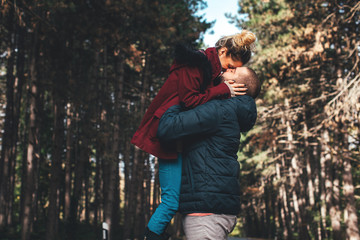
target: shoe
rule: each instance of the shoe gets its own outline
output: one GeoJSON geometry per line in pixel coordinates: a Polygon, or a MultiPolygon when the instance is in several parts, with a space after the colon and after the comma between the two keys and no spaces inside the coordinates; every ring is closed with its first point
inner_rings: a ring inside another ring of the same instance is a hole
{"type": "Polygon", "coordinates": [[[146,227],[144,236],[144,240],[168,240],[170,236],[170,235],[166,233],[160,234],[162,235],[159,235],[153,232],[147,227],[146,227]]]}

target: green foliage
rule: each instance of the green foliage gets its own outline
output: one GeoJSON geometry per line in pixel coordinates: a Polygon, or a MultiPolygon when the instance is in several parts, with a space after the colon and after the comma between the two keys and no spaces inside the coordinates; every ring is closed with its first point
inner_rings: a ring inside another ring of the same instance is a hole
{"type": "MultiPolygon", "coordinates": [[[[37,210],[32,239],[45,239],[51,179],[51,169],[54,159],[55,105],[69,111],[69,116],[61,116],[65,127],[66,119],[72,120],[72,129],[66,129],[60,145],[62,163],[59,175],[61,184],[59,188],[61,210],[58,238],[63,239],[71,235],[77,239],[98,239],[100,232],[98,223],[87,224],[83,217],[70,224],[63,219],[64,169],[65,154],[70,150],[72,183],[82,174],[81,184],[88,184],[90,207],[81,202],[79,209],[87,208],[92,215],[96,196],[103,200],[106,189],[94,190],[96,176],[104,182],[110,180],[103,172],[107,163],[120,161],[122,168],[121,202],[119,206],[125,206],[117,217],[115,237],[119,238],[131,227],[130,234],[136,234],[150,212],[150,194],[143,188],[148,183],[135,178],[149,166],[140,162],[148,157],[129,147],[129,141],[149,103],[163,84],[173,58],[172,52],[175,45],[180,42],[200,48],[202,33],[212,25],[195,13],[207,5],[203,0],[179,1],[175,0],[93,1],[3,1],[1,7],[0,38],[0,51],[1,85],[5,87],[7,62],[4,53],[14,43],[15,60],[25,57],[24,69],[14,62],[15,76],[23,69],[26,83],[22,89],[16,162],[13,210],[14,224],[0,233],[3,239],[20,239],[21,182],[24,178],[23,169],[28,149],[29,119],[29,102],[33,97],[29,93],[32,81],[36,81],[38,89],[36,112],[37,116],[36,155],[36,184],[37,210]],[[117,130],[119,130],[119,151],[111,155],[117,130]],[[24,46],[17,47],[20,30],[24,31],[24,46]],[[135,212],[127,212],[140,206],[145,216],[135,216],[135,212]],[[80,173],[74,171],[85,158],[84,171],[80,173]],[[72,142],[70,149],[65,149],[67,135],[72,142]]],[[[233,235],[285,238],[286,229],[289,238],[301,238],[305,233],[294,216],[301,214],[304,223],[311,222],[307,229],[310,238],[316,238],[320,227],[325,239],[330,239],[337,230],[331,227],[331,218],[322,216],[320,210],[328,202],[322,202],[320,183],[324,182],[320,161],[326,152],[333,159],[325,176],[335,178],[343,173],[343,168],[337,161],[349,158],[351,162],[352,180],[355,187],[356,209],[360,209],[359,135],[358,116],[359,68],[358,57],[359,7],[352,1],[333,1],[241,0],[239,14],[231,18],[238,26],[255,32],[258,38],[257,51],[251,63],[263,82],[262,92],[257,101],[259,115],[255,128],[241,137],[238,158],[241,168],[242,206],[241,223],[233,235]],[[314,206],[310,206],[307,190],[308,179],[317,185],[314,206]],[[299,213],[295,212],[293,193],[305,199],[299,213]],[[329,143],[325,144],[321,134],[325,130],[329,130],[329,143]],[[282,220],[282,211],[288,211],[290,221],[282,220]],[[306,159],[310,160],[311,177],[307,175],[306,159]],[[300,172],[293,171],[295,163],[300,172]],[[324,147],[329,147],[329,153],[324,151],[324,147]],[[286,208],[283,196],[287,197],[286,208]]],[[[344,209],[345,193],[341,190],[339,208],[344,209]]],[[[0,103],[5,104],[5,91],[2,86],[0,103]]],[[[155,174],[151,171],[145,178],[150,182],[155,174]]],[[[86,191],[81,190],[79,200],[83,200],[86,191]]],[[[342,228],[347,224],[341,220],[342,228]]]]}
{"type": "MultiPolygon", "coordinates": [[[[15,61],[24,57],[24,64],[14,61],[14,73],[17,78],[24,77],[26,82],[22,91],[13,98],[21,97],[18,141],[16,155],[15,175],[11,176],[15,181],[14,193],[13,210],[13,225],[0,235],[13,239],[19,239],[21,232],[22,202],[24,198],[24,185],[26,160],[32,161],[34,167],[31,171],[36,192],[28,198],[36,197],[34,219],[30,217],[29,222],[36,218],[32,235],[32,239],[45,239],[49,218],[52,182],[58,181],[58,204],[59,214],[58,239],[100,239],[97,223],[88,224],[78,212],[85,208],[87,213],[91,212],[90,221],[93,221],[94,208],[104,211],[105,199],[109,177],[105,172],[107,163],[122,162],[122,175],[126,171],[126,187],[115,185],[121,192],[121,197],[129,198],[124,189],[135,186],[141,182],[130,183],[137,170],[130,161],[134,159],[134,146],[129,147],[129,139],[138,125],[144,111],[165,80],[173,58],[172,52],[175,45],[181,42],[197,47],[201,45],[201,35],[211,26],[202,17],[195,14],[207,5],[203,0],[179,1],[174,0],[96,1],[5,1],[1,2],[0,29],[0,51],[1,87],[6,81],[5,72],[9,67],[4,54],[9,49],[13,51],[15,61]],[[75,218],[73,224],[68,224],[64,218],[65,166],[69,167],[72,198],[76,194],[80,207],[71,205],[75,218]],[[34,105],[36,120],[35,126],[29,127],[29,108],[31,99],[35,101],[34,105]],[[56,159],[61,159],[57,175],[51,171],[56,159]],[[94,192],[96,179],[101,179],[98,191],[94,192]],[[28,156],[29,144],[34,147],[33,156],[28,156]],[[35,141],[29,143],[29,132],[34,133],[35,141]],[[33,86],[37,86],[37,93],[33,95],[29,90],[33,86]],[[83,200],[85,193],[89,198],[86,206],[83,200]],[[120,146],[111,145],[116,140],[120,146]],[[22,69],[24,76],[18,76],[22,69]],[[23,46],[18,42],[23,38],[23,46]],[[59,134],[61,139],[56,141],[59,134]]],[[[123,220],[126,210],[122,209],[121,216],[116,216],[114,236],[118,239],[122,237],[124,225],[131,233],[141,234],[139,228],[130,224],[135,218],[138,224],[146,218],[132,215],[129,219],[123,220]]],[[[1,88],[0,105],[5,105],[5,91],[1,88]]],[[[113,212],[120,212],[119,207],[124,205],[127,200],[123,199],[113,212]]],[[[137,203],[134,199],[130,199],[130,203],[143,204],[149,199],[143,198],[143,203],[137,203]]],[[[104,213],[96,221],[103,221],[104,213]]],[[[150,212],[150,205],[143,211],[150,212]]],[[[152,173],[145,177],[152,178],[152,173]]],[[[0,212],[3,213],[2,202],[0,212]]]]}
{"type": "MultiPolygon", "coordinates": [[[[110,178],[102,172],[107,161],[124,163],[124,154],[129,160],[134,158],[134,147],[128,147],[129,139],[138,125],[143,112],[164,82],[173,59],[172,53],[175,45],[181,42],[197,47],[202,44],[200,37],[211,26],[202,17],[195,14],[207,4],[202,0],[180,1],[173,0],[97,1],[48,1],[43,0],[30,2],[4,1],[1,4],[0,26],[1,84],[6,82],[7,61],[3,55],[12,45],[16,60],[24,57],[24,69],[15,61],[13,66],[16,77],[24,77],[26,82],[19,96],[21,96],[20,120],[16,157],[15,185],[14,193],[13,226],[3,236],[13,239],[19,238],[21,228],[19,224],[22,213],[21,204],[23,198],[21,189],[28,150],[28,133],[34,131],[35,138],[34,165],[33,171],[36,193],[36,206],[34,216],[37,220],[34,225],[32,239],[45,239],[47,229],[51,184],[53,180],[51,169],[57,156],[61,161],[58,178],[59,184],[59,239],[66,239],[71,228],[74,239],[99,239],[98,223],[93,223],[94,228],[88,223],[84,224],[75,206],[76,225],[66,224],[64,217],[64,191],[65,159],[70,161],[71,195],[75,194],[75,185],[80,178],[79,211],[85,207],[90,212],[95,207],[83,206],[82,198],[85,193],[83,184],[89,184],[89,205],[104,208],[103,203],[94,203],[96,194],[102,202],[108,186],[94,193],[95,177],[101,178],[101,185],[110,178]],[[29,101],[35,98],[36,129],[29,129],[29,101]],[[119,152],[111,152],[115,147],[111,145],[115,138],[120,138],[119,152]],[[62,139],[58,142],[54,141],[57,128],[62,128],[62,139]],[[36,84],[38,91],[36,96],[30,95],[31,84],[36,84]],[[20,30],[24,31],[24,44],[19,46],[20,30]],[[82,172],[76,170],[85,158],[84,168],[82,172]],[[21,69],[25,72],[24,76],[16,76],[21,69]],[[67,120],[71,120],[71,129],[67,129],[67,120]],[[71,140],[71,146],[66,146],[67,140],[71,140]],[[60,124],[55,125],[55,121],[60,120],[60,124]],[[116,130],[120,136],[115,136],[116,130]]],[[[129,225],[131,220],[118,216],[115,224],[127,225],[127,228],[137,228],[129,225]]],[[[0,103],[3,107],[5,103],[3,88],[0,90],[0,103]]],[[[121,238],[122,225],[115,234],[117,238],[121,238]]]]}
{"type": "MultiPolygon", "coordinates": [[[[244,229],[250,237],[266,232],[273,237],[275,233],[262,227],[276,224],[278,237],[286,238],[285,234],[292,234],[287,238],[304,239],[319,239],[318,232],[321,227],[322,238],[329,239],[337,235],[344,237],[346,224],[341,217],[341,234],[330,226],[335,219],[327,214],[326,220],[320,212],[330,208],[331,201],[322,202],[321,186],[325,180],[323,172],[331,179],[339,178],[339,185],[344,184],[344,169],[336,163],[345,157],[347,151],[351,155],[352,175],[345,178],[352,178],[354,186],[359,186],[358,166],[359,128],[352,123],[358,118],[359,108],[355,102],[359,103],[358,84],[360,65],[358,61],[359,51],[358,42],[360,37],[353,34],[359,30],[359,5],[351,1],[340,1],[336,2],[321,0],[311,2],[279,0],[239,0],[239,16],[232,16],[239,27],[249,29],[257,34],[257,50],[250,66],[255,69],[263,83],[261,94],[257,101],[258,109],[258,118],[256,128],[243,137],[240,147],[239,160],[241,164],[243,198],[245,209],[251,209],[242,214],[246,222],[259,221],[257,231],[244,224],[244,229]],[[326,169],[319,163],[328,144],[331,151],[329,167],[332,171],[326,169]],[[314,219],[316,223],[307,225],[308,231],[297,225],[297,219],[292,217],[281,219],[287,214],[299,214],[302,221],[308,223],[314,219]],[[309,180],[314,184],[319,184],[315,193],[315,207],[309,204],[309,180]],[[300,213],[294,212],[295,196],[306,200],[300,204],[300,213]],[[322,131],[329,131],[329,143],[323,141],[322,131]],[[274,188],[275,195],[267,194],[265,188],[274,188]],[[282,198],[285,193],[288,202],[286,208],[282,198]],[[294,222],[290,226],[285,225],[289,218],[294,222]],[[270,222],[271,217],[276,218],[276,222],[270,222]],[[310,176],[305,173],[312,169],[310,176]]],[[[345,208],[344,201],[349,201],[349,196],[340,191],[340,202],[337,206],[342,212],[345,208]]],[[[358,209],[359,203],[358,197],[354,206],[358,209]]],[[[359,196],[358,188],[355,188],[355,195],[359,196]]],[[[333,190],[327,189],[326,194],[333,190]]]]}

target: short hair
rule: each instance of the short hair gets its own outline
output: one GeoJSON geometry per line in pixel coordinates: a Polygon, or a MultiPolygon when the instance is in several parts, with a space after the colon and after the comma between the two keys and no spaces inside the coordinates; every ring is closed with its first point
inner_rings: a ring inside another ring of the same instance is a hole
{"type": "Polygon", "coordinates": [[[254,70],[253,70],[248,67],[240,67],[242,71],[241,72],[238,77],[239,78],[234,79],[236,83],[239,83],[246,84],[246,88],[248,89],[246,93],[246,95],[248,95],[254,98],[254,99],[259,95],[261,88],[261,83],[257,75],[254,70]]]}

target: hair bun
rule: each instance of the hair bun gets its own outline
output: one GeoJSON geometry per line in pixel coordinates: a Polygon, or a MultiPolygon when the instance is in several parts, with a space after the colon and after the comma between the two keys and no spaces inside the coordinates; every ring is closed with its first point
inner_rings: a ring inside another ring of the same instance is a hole
{"type": "Polygon", "coordinates": [[[234,43],[235,41],[235,46],[237,46],[245,50],[249,50],[251,51],[255,49],[255,44],[256,38],[255,34],[247,30],[244,30],[240,33],[236,34],[232,36],[234,43]]]}
{"type": "Polygon", "coordinates": [[[245,64],[250,60],[252,53],[253,50],[255,50],[255,44],[256,38],[255,34],[247,30],[244,30],[240,33],[228,36],[224,36],[219,39],[216,43],[215,46],[218,52],[220,48],[226,48],[227,50],[226,56],[227,54],[227,56],[231,55],[231,58],[236,61],[240,61],[244,64],[245,64]]]}

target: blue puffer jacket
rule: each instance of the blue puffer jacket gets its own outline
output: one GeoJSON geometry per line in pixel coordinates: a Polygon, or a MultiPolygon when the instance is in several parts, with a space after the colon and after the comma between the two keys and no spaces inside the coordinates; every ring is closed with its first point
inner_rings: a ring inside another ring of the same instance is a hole
{"type": "Polygon", "coordinates": [[[183,153],[183,162],[182,181],[179,211],[184,214],[191,213],[209,213],[228,214],[237,215],[240,209],[240,198],[238,177],[239,175],[239,165],[237,161],[237,153],[239,145],[240,132],[245,132],[251,129],[255,123],[257,115],[256,105],[254,100],[248,96],[239,96],[234,98],[223,100],[214,100],[199,106],[194,109],[182,112],[180,106],[177,105],[169,108],[160,120],[157,135],[162,142],[170,142],[179,139],[183,139],[184,146],[183,153]]]}

